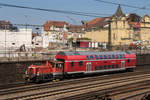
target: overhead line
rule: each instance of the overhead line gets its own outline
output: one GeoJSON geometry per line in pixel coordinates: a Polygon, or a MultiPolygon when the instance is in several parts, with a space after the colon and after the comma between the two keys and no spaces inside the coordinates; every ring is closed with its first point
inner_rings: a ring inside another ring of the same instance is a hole
{"type": "Polygon", "coordinates": [[[139,9],[146,10],[150,10],[149,8],[143,7],[134,6],[125,4],[117,3],[108,1],[100,0],[94,0],[96,1],[106,3],[108,4],[119,5],[127,7],[139,9]]]}
{"type": "Polygon", "coordinates": [[[12,5],[10,4],[0,3],[0,6],[11,7],[20,8],[29,9],[36,10],[45,11],[52,12],[61,13],[68,14],[79,15],[83,16],[96,17],[102,17],[102,15],[113,15],[111,14],[105,14],[91,13],[82,12],[72,11],[67,11],[61,10],[49,9],[37,8],[24,6],[12,5]]]}

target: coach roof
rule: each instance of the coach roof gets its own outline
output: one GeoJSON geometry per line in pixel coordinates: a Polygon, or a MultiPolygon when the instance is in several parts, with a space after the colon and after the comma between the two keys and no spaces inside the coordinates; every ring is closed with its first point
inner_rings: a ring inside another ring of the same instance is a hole
{"type": "Polygon", "coordinates": [[[129,52],[115,51],[101,52],[95,52],[91,51],[93,52],[87,51],[76,51],[74,52],[60,52],[56,54],[59,55],[103,55],[107,54],[105,55],[118,54],[130,54],[133,52],[129,52]]]}

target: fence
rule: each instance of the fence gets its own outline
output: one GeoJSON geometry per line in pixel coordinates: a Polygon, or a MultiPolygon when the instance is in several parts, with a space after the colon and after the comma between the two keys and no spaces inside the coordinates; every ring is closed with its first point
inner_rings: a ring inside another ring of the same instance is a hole
{"type": "Polygon", "coordinates": [[[55,53],[48,53],[34,52],[9,52],[5,53],[0,53],[0,62],[11,61],[21,61],[36,60],[45,60],[54,59],[54,57],[55,53]]]}

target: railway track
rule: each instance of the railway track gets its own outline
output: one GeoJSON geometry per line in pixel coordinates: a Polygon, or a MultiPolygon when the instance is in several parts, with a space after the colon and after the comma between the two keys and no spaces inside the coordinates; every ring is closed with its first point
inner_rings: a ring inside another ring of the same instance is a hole
{"type": "MultiPolygon", "coordinates": [[[[59,87],[47,88],[47,89],[31,91],[30,93],[26,93],[18,94],[18,96],[13,96],[15,97],[8,96],[11,98],[7,98],[7,100],[18,99],[28,100],[35,99],[39,99],[44,98],[53,100],[54,99],[59,99],[61,97],[70,96],[74,94],[74,95],[81,94],[88,92],[100,90],[104,90],[103,91],[110,88],[116,87],[120,86],[119,87],[128,85],[133,84],[137,84],[143,82],[148,82],[150,79],[150,74],[146,74],[142,75],[132,76],[117,78],[107,80],[103,80],[99,81],[99,80],[92,82],[90,79],[89,82],[85,83],[81,83],[74,85],[69,85],[65,87],[66,86],[59,87]],[[143,78],[144,76],[144,80],[143,78]]],[[[0,97],[1,99],[2,97],[2,96],[0,97]]]]}
{"type": "MultiPolygon", "coordinates": [[[[11,88],[5,89],[1,89],[0,92],[0,96],[10,94],[23,92],[35,90],[40,89],[55,87],[66,85],[72,84],[76,84],[83,83],[91,81],[95,81],[103,79],[108,80],[112,78],[121,77],[127,76],[131,76],[143,74],[143,71],[138,71],[136,72],[120,73],[115,74],[111,74],[105,75],[94,77],[89,77],[76,79],[66,80],[58,82],[54,82],[39,84],[31,84],[33,83],[26,85],[27,84],[23,85],[22,85],[18,87],[11,88]]],[[[150,71],[146,71],[144,72],[145,74],[150,72],[150,71]]]]}

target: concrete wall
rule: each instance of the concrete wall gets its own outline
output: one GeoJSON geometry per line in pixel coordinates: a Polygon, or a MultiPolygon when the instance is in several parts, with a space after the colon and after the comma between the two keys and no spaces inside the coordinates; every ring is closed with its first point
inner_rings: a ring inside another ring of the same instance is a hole
{"type": "Polygon", "coordinates": [[[27,62],[14,62],[0,63],[0,85],[2,84],[6,84],[16,82],[20,82],[24,81],[23,76],[25,72],[25,70],[27,67],[28,66],[32,64],[40,65],[41,64],[46,62],[44,61],[29,61],[27,62]]]}
{"type": "MultiPolygon", "coordinates": [[[[46,62],[44,61],[31,61],[25,62],[21,61],[23,62],[14,62],[0,63],[0,85],[2,84],[6,84],[16,82],[22,82],[24,81],[23,76],[25,72],[25,70],[27,67],[28,66],[32,64],[40,65],[41,64],[46,62]]],[[[144,65],[146,65],[150,64],[149,58],[150,60],[150,54],[146,54],[140,55],[141,54],[137,55],[137,67],[141,67],[140,65],[146,64],[144,65]]]]}

